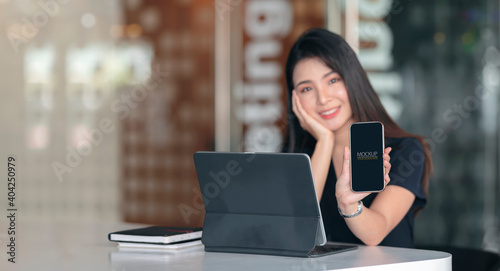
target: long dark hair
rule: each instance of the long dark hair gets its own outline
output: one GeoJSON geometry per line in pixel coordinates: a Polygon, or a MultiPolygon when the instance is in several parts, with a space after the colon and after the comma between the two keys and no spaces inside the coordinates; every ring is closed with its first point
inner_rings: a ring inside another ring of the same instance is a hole
{"type": "Polygon", "coordinates": [[[302,152],[306,149],[313,150],[316,142],[312,135],[302,129],[298,119],[293,112],[291,98],[294,87],[293,82],[293,72],[296,65],[300,60],[311,58],[317,58],[323,61],[327,66],[340,75],[346,87],[354,121],[358,122],[373,121],[381,121],[384,125],[385,138],[393,138],[412,137],[418,139],[424,147],[425,162],[422,180],[423,191],[428,195],[429,179],[433,169],[429,144],[420,136],[408,133],[396,124],[386,111],[369,81],[366,73],[360,64],[354,51],[341,36],[320,28],[316,28],[307,31],[301,35],[291,49],[286,64],[287,103],[288,127],[287,134],[284,140],[284,147],[290,152],[302,152]]]}

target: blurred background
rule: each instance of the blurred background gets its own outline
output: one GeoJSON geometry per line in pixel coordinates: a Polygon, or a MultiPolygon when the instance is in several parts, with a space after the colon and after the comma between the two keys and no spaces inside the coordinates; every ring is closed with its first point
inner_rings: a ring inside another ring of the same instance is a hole
{"type": "MultiPolygon", "coordinates": [[[[5,162],[0,167],[1,176],[7,176],[7,157],[12,154],[17,160],[16,202],[19,218],[31,221],[62,220],[109,222],[121,221],[179,226],[202,226],[204,213],[192,157],[193,153],[200,150],[236,151],[279,151],[286,126],[284,68],[288,50],[300,34],[311,27],[324,27],[341,34],[355,50],[373,85],[391,116],[407,131],[424,136],[432,146],[435,172],[431,180],[428,205],[416,218],[415,239],[417,243],[462,246],[500,251],[499,104],[500,28],[499,1],[405,0],[171,0],[167,1],[141,0],[0,0],[0,104],[0,151],[5,162]]],[[[2,209],[8,209],[8,190],[5,181],[0,187],[2,209]]],[[[2,214],[0,230],[7,226],[6,216],[2,214]]],[[[6,236],[7,230],[2,230],[0,238],[6,236]]]]}

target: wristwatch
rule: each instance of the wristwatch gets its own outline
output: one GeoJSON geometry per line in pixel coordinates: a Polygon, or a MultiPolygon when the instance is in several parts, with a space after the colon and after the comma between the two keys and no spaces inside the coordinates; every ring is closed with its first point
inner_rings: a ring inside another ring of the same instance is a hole
{"type": "Polygon", "coordinates": [[[347,215],[342,213],[342,212],[339,207],[338,209],[339,213],[342,217],[347,218],[352,218],[357,216],[362,213],[363,205],[362,201],[358,201],[358,207],[356,212],[352,214],[347,215]]]}

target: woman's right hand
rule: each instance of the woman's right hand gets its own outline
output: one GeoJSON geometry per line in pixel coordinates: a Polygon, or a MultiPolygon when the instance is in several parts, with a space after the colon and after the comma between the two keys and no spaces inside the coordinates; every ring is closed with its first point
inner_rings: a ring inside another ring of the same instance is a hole
{"type": "Polygon", "coordinates": [[[312,135],[317,141],[324,140],[333,140],[334,136],[333,132],[317,120],[308,114],[303,108],[300,102],[297,92],[293,89],[292,96],[292,109],[295,114],[299,120],[301,127],[312,135]]]}

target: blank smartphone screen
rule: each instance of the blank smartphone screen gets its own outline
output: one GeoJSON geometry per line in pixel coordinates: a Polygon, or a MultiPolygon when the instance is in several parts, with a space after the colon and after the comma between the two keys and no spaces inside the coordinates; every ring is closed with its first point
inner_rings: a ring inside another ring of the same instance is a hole
{"type": "Polygon", "coordinates": [[[383,125],[379,122],[360,122],[350,125],[350,131],[351,159],[351,186],[353,191],[358,192],[371,192],[382,191],[384,188],[384,173],[383,160],[384,144],[383,125]]]}

